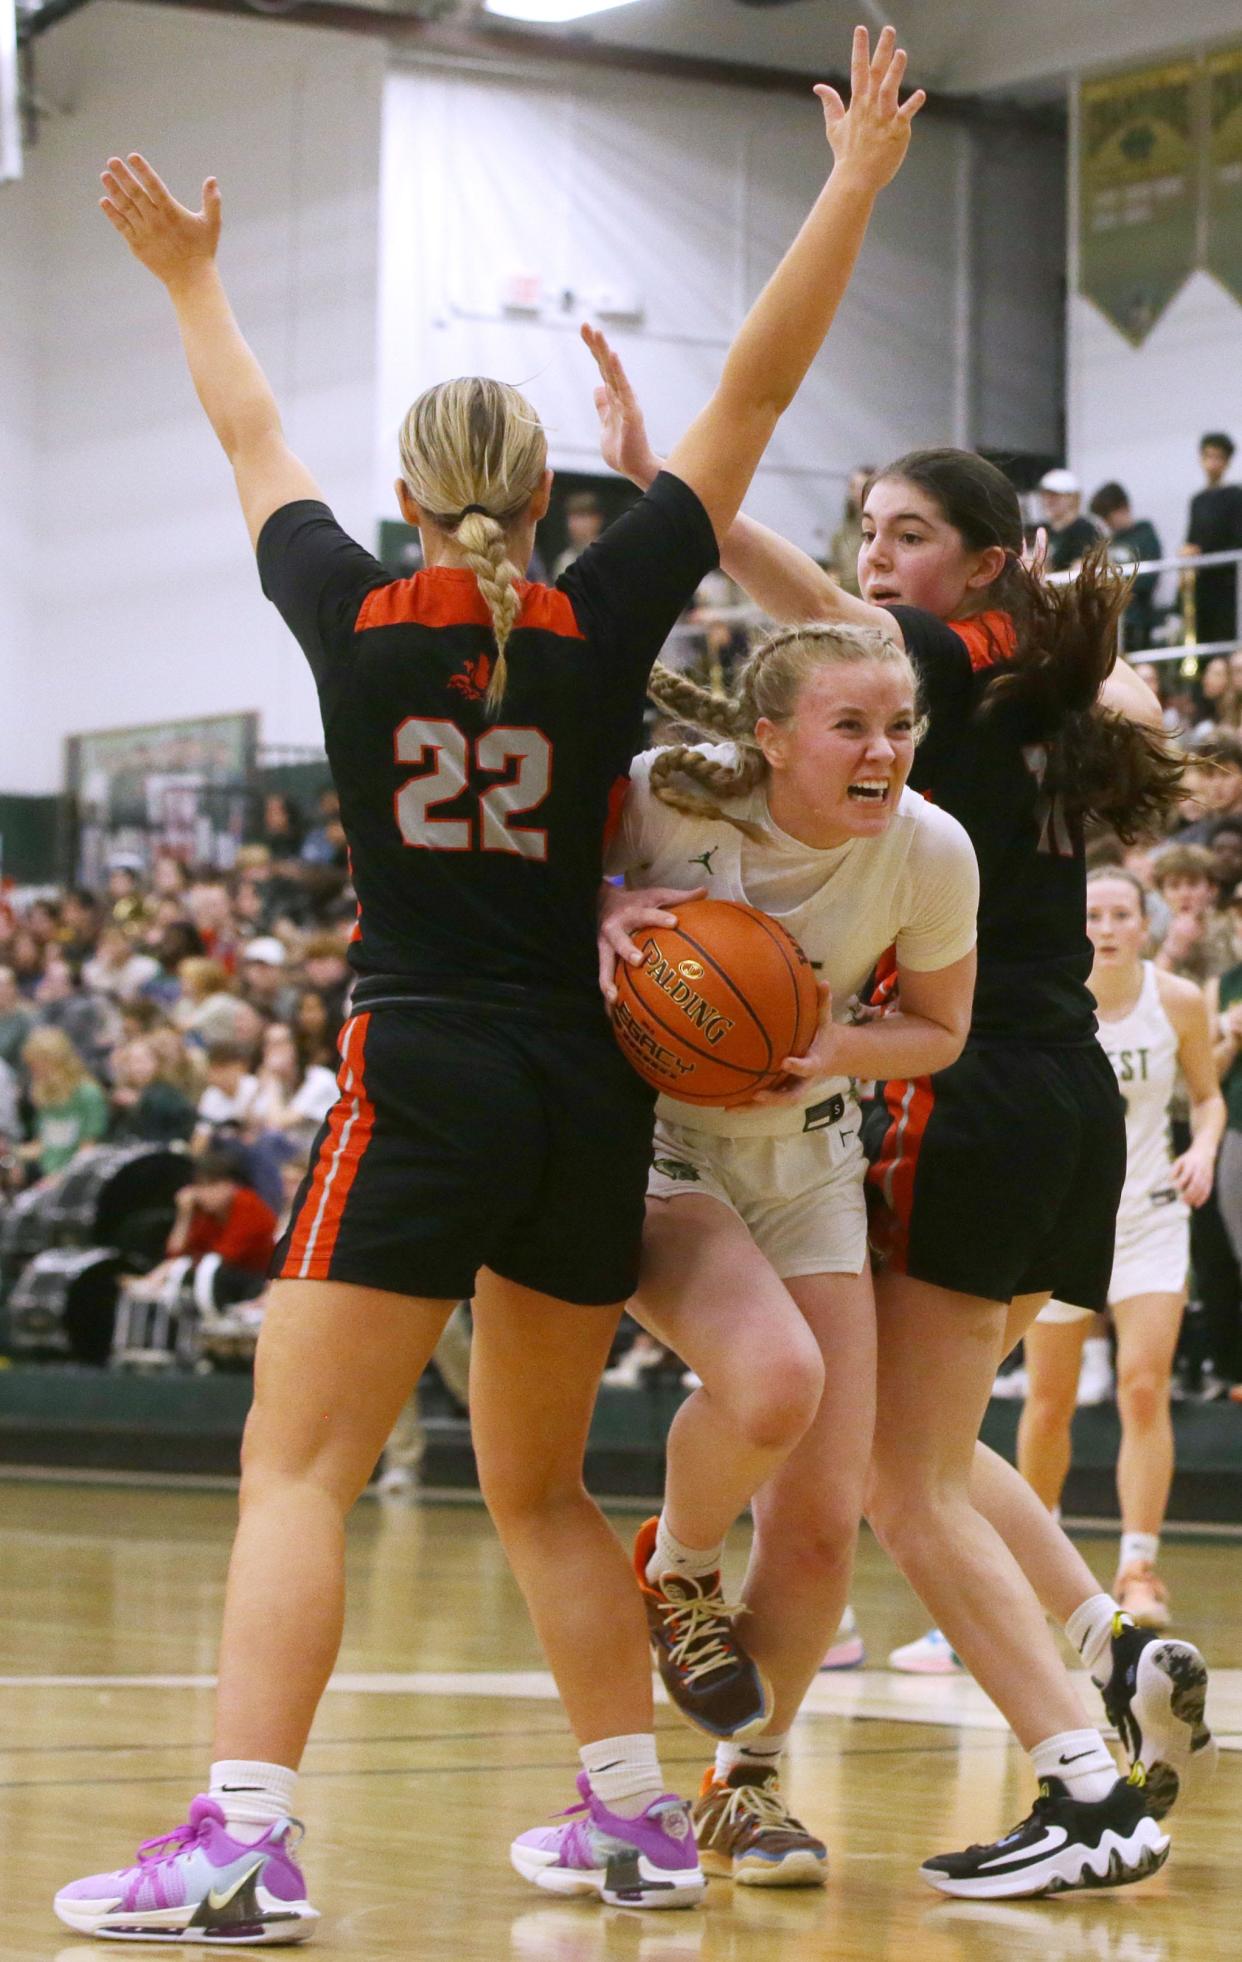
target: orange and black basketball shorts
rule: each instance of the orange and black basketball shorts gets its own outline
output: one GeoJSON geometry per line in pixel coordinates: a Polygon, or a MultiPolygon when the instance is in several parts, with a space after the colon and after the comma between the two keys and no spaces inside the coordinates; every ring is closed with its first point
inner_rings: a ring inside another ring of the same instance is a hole
{"type": "Polygon", "coordinates": [[[636,1290],[651,1143],[653,1095],[619,1054],[603,1015],[576,1010],[556,1022],[509,1004],[402,1001],[358,1009],[341,1032],[338,1100],[321,1129],[271,1272],[281,1278],[345,1281],[427,1298],[456,1299],[471,1295],[479,1268],[571,1303],[599,1306],[625,1300],[636,1290]]]}
{"type": "Polygon", "coordinates": [[[881,1084],[863,1117],[872,1244],[879,1262],[941,1288],[998,1301],[1049,1290],[1059,1299],[1091,1310],[1106,1307],[1113,1257],[1115,1222],[1126,1166],[1124,1106],[1112,1068],[1097,1042],[1058,1047],[982,1041],[970,1043],[956,1064],[932,1077],[881,1084]]]}

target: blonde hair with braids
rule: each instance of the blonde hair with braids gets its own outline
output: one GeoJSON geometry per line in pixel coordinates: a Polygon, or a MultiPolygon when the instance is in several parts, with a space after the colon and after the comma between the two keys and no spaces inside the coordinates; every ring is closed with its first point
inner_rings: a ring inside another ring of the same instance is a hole
{"type": "Polygon", "coordinates": [[[437,527],[452,536],[464,553],[489,610],[498,654],[486,697],[488,710],[496,710],[503,695],[506,676],[506,645],[520,613],[521,599],[517,587],[522,574],[509,556],[507,535],[540,487],[547,464],[547,439],[535,409],[516,388],[487,378],[471,377],[446,381],[426,391],[411,406],[401,428],[399,442],[402,477],[414,502],[437,527]]]}
{"type": "Polygon", "coordinates": [[[653,669],[648,691],[657,704],[694,729],[735,745],[733,761],[710,757],[688,744],[675,744],[660,750],[649,773],[652,792],[661,802],[687,815],[728,823],[756,842],[771,842],[760,826],[730,813],[722,805],[746,796],[767,780],[769,764],[754,734],[759,719],[787,723],[796,713],[799,694],[813,675],[825,666],[877,661],[903,668],[915,686],[914,668],[902,642],[878,629],[829,623],[798,626],[773,634],[755,649],[741,672],[733,695],[718,695],[660,664],[653,669]]]}

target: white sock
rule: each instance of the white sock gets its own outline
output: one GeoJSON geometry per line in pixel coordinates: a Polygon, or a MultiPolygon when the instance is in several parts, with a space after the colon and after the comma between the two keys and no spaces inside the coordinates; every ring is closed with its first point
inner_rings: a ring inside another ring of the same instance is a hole
{"type": "Polygon", "coordinates": [[[1160,1542],[1158,1534],[1122,1533],[1121,1540],[1120,1566],[1123,1570],[1132,1563],[1155,1566],[1158,1556],[1160,1542]]]}
{"type": "Polygon", "coordinates": [[[297,1779],[296,1771],[277,1765],[260,1761],[223,1760],[211,1764],[209,1795],[222,1809],[229,1836],[245,1844],[257,1843],[277,1820],[290,1816],[297,1779]]]}
{"type": "Polygon", "coordinates": [[[626,1818],[636,1817],[666,1791],[658,1760],[654,1734],[647,1733],[601,1739],[581,1748],[579,1755],[595,1796],[612,1812],[626,1818]]]}
{"type": "Polygon", "coordinates": [[[1110,1643],[1114,1619],[1121,1611],[1112,1595],[1102,1592],[1090,1597],[1076,1609],[1064,1626],[1067,1638],[1079,1654],[1097,1686],[1106,1684],[1112,1672],[1110,1643]]]}
{"type": "Polygon", "coordinates": [[[726,1781],[730,1773],[739,1765],[766,1770],[779,1769],[781,1758],[788,1744],[788,1733],[779,1734],[765,1733],[743,1741],[725,1740],[717,1744],[715,1763],[715,1778],[721,1782],[726,1781]]]}
{"type": "Polygon", "coordinates": [[[723,1541],[705,1549],[697,1549],[684,1545],[669,1531],[663,1511],[658,1522],[654,1552],[648,1564],[646,1579],[656,1585],[662,1574],[670,1572],[681,1573],[693,1578],[701,1578],[716,1572],[720,1567],[723,1554],[723,1541]]]}
{"type": "Polygon", "coordinates": [[[1043,1741],[1030,1754],[1036,1774],[1041,1780],[1055,1778],[1061,1781],[1075,1800],[1092,1803],[1106,1797],[1118,1780],[1119,1772],[1097,1729],[1081,1729],[1055,1735],[1043,1741]]]}

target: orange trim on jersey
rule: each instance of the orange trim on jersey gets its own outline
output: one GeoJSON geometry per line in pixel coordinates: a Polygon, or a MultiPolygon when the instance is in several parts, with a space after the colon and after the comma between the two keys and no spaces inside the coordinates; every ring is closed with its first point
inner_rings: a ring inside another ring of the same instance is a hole
{"type": "MultiPolygon", "coordinates": [[[[399,581],[371,590],[364,599],[355,623],[355,632],[410,624],[438,630],[461,625],[491,626],[491,616],[474,573],[464,568],[432,567],[399,581]]],[[[518,588],[523,604],[515,626],[545,631],[564,638],[585,639],[567,594],[557,589],[520,580],[518,588]]]]}
{"type": "Polygon", "coordinates": [[[1012,658],[1016,650],[1016,633],[1011,615],[999,610],[993,610],[964,620],[952,620],[947,623],[967,648],[972,670],[980,671],[1012,658]]]}
{"type": "Polygon", "coordinates": [[[889,1119],[880,1153],[869,1167],[866,1177],[871,1201],[870,1233],[877,1250],[897,1271],[905,1271],[918,1159],[936,1099],[931,1077],[908,1080],[891,1080],[884,1085],[884,1099],[889,1119]]]}
{"type": "Polygon", "coordinates": [[[365,1047],[371,1016],[364,1013],[350,1019],[342,1033],[338,1099],[328,1117],[328,1128],[318,1153],[313,1177],[291,1234],[288,1252],[281,1269],[281,1278],[327,1279],[348,1197],[374,1129],[376,1115],[365,1088],[365,1047]]]}

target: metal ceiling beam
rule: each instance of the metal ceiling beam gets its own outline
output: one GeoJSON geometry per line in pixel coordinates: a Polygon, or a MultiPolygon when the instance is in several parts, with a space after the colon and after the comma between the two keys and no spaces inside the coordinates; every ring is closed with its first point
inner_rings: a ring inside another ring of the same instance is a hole
{"type": "MultiPolygon", "coordinates": [[[[848,84],[847,76],[786,69],[602,43],[583,35],[526,33],[488,25],[485,29],[465,28],[336,0],[293,0],[289,6],[253,6],[246,0],[139,0],[146,4],[290,24],[383,39],[398,51],[447,59],[555,64],[581,69],[592,68],[804,97],[812,81],[827,80],[840,87],[848,84]]],[[[1023,105],[983,97],[932,92],[924,114],[975,127],[1004,128],[1015,133],[1065,136],[1066,116],[1058,107],[1023,105]]],[[[87,0],[50,0],[44,12],[70,13],[87,0]]]]}

